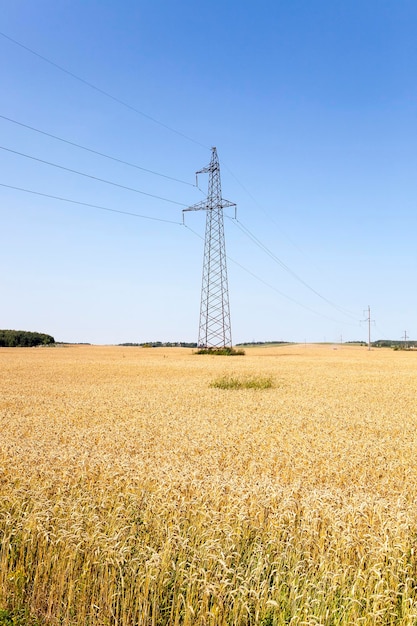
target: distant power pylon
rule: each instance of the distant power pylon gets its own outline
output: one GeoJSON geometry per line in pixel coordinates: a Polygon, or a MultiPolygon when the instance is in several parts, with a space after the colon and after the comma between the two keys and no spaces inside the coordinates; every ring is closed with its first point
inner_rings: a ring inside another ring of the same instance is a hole
{"type": "MultiPolygon", "coordinates": [[[[375,321],[371,319],[371,310],[369,305],[368,304],[367,315],[367,316],[364,321],[368,323],[368,349],[370,352],[371,348],[371,322],[373,322],[375,321]]],[[[366,314],[365,312],[364,315],[366,314]]]]}
{"type": "Polygon", "coordinates": [[[206,210],[206,224],[203,269],[198,343],[199,347],[215,348],[232,346],[230,313],[225,246],[223,208],[236,206],[236,204],[222,198],[220,168],[216,147],[213,147],[210,165],[196,172],[196,181],[198,174],[209,173],[207,199],[183,210],[188,211],[206,210]]]}

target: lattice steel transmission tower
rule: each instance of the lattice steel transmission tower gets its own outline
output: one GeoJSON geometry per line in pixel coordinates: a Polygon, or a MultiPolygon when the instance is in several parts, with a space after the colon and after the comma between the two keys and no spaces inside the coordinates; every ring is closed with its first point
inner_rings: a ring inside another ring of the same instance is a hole
{"type": "Polygon", "coordinates": [[[227,207],[235,207],[236,212],[236,204],[222,198],[221,187],[220,167],[216,148],[212,147],[211,164],[195,173],[198,182],[198,174],[209,173],[207,199],[183,210],[188,211],[206,210],[206,224],[200,312],[198,347],[214,348],[232,347],[230,312],[226,260],[223,213],[223,209],[227,207]]]}

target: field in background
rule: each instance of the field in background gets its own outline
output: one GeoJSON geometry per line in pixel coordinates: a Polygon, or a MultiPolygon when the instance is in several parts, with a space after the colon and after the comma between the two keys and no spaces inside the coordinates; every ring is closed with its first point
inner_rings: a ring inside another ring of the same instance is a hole
{"type": "Polygon", "coordinates": [[[11,615],[20,608],[43,624],[92,626],[211,625],[417,624],[417,353],[343,346],[292,346],[248,348],[244,357],[197,356],[187,349],[156,349],[85,346],[0,350],[0,608],[11,615]],[[224,378],[272,380],[272,388],[216,388],[212,382],[224,378]]]}

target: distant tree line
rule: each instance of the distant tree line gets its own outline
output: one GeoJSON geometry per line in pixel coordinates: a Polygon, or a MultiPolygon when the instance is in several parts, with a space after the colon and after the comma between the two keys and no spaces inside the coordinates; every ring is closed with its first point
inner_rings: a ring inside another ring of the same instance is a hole
{"type": "Polygon", "coordinates": [[[404,340],[388,340],[382,339],[384,340],[378,340],[370,344],[374,347],[390,347],[394,349],[401,350],[413,348],[414,350],[417,346],[417,341],[411,340],[404,341],[404,340]]]}
{"type": "Polygon", "coordinates": [[[53,337],[47,334],[35,332],[15,330],[0,330],[0,347],[30,347],[42,345],[48,345],[55,344],[55,341],[53,337]]]}
{"type": "Polygon", "coordinates": [[[193,348],[197,347],[197,343],[193,342],[163,342],[158,341],[154,342],[134,343],[130,342],[118,344],[120,346],[132,346],[149,348],[162,347],[178,347],[193,348]]]}
{"type": "Polygon", "coordinates": [[[273,345],[287,345],[293,343],[293,342],[284,341],[280,340],[282,341],[260,341],[254,342],[256,341],[249,342],[237,343],[236,346],[252,346],[273,345]]]}
{"type": "MultiPolygon", "coordinates": [[[[371,342],[371,347],[378,348],[392,348],[396,350],[414,349],[417,348],[417,341],[413,340],[408,340],[406,341],[402,340],[380,339],[375,341],[371,342]]],[[[369,344],[367,342],[362,340],[363,341],[348,341],[344,343],[349,344],[355,344],[363,346],[367,346],[369,344]]]]}

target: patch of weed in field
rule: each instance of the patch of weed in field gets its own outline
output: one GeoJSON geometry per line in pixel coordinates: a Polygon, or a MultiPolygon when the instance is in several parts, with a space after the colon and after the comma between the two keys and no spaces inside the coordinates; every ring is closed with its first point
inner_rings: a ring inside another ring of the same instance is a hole
{"type": "Polygon", "coordinates": [[[222,389],[267,389],[273,387],[273,382],[271,377],[240,377],[240,378],[233,376],[223,376],[213,381],[210,385],[210,387],[222,389]]]}
{"type": "Polygon", "coordinates": [[[40,622],[28,616],[27,611],[23,610],[25,609],[14,611],[9,611],[0,609],[0,626],[40,626],[40,622]]]}
{"type": "Polygon", "coordinates": [[[238,349],[230,347],[224,347],[222,348],[201,348],[195,352],[195,354],[202,355],[208,355],[229,356],[241,356],[245,355],[245,351],[242,349],[238,349]]]}
{"type": "Polygon", "coordinates": [[[9,612],[8,611],[0,610],[0,626],[13,626],[13,620],[9,612]]]}

